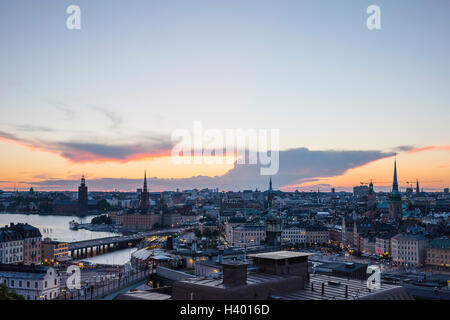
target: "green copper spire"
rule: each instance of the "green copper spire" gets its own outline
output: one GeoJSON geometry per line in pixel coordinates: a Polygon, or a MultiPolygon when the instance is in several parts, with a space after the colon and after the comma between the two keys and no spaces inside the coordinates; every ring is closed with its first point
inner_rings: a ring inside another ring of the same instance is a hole
{"type": "Polygon", "coordinates": [[[270,176],[269,189],[269,191],[272,191],[272,181],[270,176]]]}

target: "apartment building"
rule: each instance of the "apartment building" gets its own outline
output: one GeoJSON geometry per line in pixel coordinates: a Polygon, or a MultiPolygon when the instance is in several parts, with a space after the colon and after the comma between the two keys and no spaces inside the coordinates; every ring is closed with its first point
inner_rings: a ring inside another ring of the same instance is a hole
{"type": "Polygon", "coordinates": [[[11,229],[7,227],[0,229],[0,241],[1,263],[4,264],[12,264],[23,263],[24,259],[24,251],[23,253],[24,246],[24,242],[22,236],[15,230],[11,229]]]}
{"type": "Polygon", "coordinates": [[[395,236],[391,239],[392,255],[392,261],[398,265],[411,266],[420,266],[424,264],[426,259],[426,254],[427,240],[424,236],[420,234],[416,235],[412,234],[406,234],[402,233],[395,236]]]}
{"type": "Polygon", "coordinates": [[[49,300],[57,298],[60,291],[60,277],[53,268],[44,266],[20,266],[16,265],[4,264],[0,266],[0,283],[4,283],[9,288],[16,291],[19,294],[23,296],[28,300],[49,300]]]}
{"type": "Polygon", "coordinates": [[[283,227],[282,234],[282,241],[288,243],[306,243],[306,230],[305,228],[298,225],[286,225],[283,227]]]}
{"type": "Polygon", "coordinates": [[[265,227],[258,225],[247,225],[243,226],[240,226],[233,228],[232,237],[232,245],[240,247],[249,246],[260,245],[265,241],[266,235],[265,227]]]}
{"type": "Polygon", "coordinates": [[[427,250],[426,264],[429,265],[443,267],[450,267],[450,239],[444,236],[440,238],[434,239],[430,241],[427,250]]]}

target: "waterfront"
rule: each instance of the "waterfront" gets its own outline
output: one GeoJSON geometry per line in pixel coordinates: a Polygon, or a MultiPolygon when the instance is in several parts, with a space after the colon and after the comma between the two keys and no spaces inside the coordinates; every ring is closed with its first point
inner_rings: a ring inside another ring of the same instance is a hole
{"type": "MultiPolygon", "coordinates": [[[[96,232],[83,229],[75,230],[71,230],[69,227],[69,222],[73,220],[77,221],[79,223],[89,223],[94,216],[87,216],[82,218],[73,216],[40,215],[34,214],[27,215],[25,214],[18,214],[0,213],[0,226],[8,225],[11,223],[27,223],[40,229],[42,235],[42,239],[49,237],[53,240],[71,242],[108,237],[121,235],[117,233],[105,232],[96,232]]],[[[128,249],[120,250],[90,258],[85,259],[83,260],[94,264],[99,264],[122,265],[130,260],[131,253],[135,251],[135,248],[130,248],[128,249]]]]}
{"type": "Polygon", "coordinates": [[[28,215],[24,214],[18,214],[0,213],[0,226],[8,225],[11,223],[27,223],[40,229],[43,239],[48,237],[53,240],[71,242],[114,236],[118,235],[117,233],[105,232],[95,232],[83,229],[81,230],[71,230],[69,227],[69,222],[74,220],[80,223],[89,223],[94,216],[87,216],[82,218],[73,216],[66,216],[44,215],[32,214],[28,215]]]}

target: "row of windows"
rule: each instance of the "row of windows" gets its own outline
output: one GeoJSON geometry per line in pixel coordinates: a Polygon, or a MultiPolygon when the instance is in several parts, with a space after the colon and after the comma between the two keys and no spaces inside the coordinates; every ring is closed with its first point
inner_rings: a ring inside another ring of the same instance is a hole
{"type": "MultiPolygon", "coordinates": [[[[24,281],[20,280],[14,281],[16,280],[11,279],[9,285],[8,284],[6,279],[3,280],[3,281],[8,287],[13,288],[13,287],[20,288],[31,288],[31,281],[26,281],[25,285],[27,286],[23,287],[24,281]],[[17,283],[17,287],[16,285],[17,283]]],[[[38,288],[38,281],[34,281],[34,288],[38,288]]],[[[44,288],[47,288],[48,286],[48,282],[46,281],[44,281],[44,288]]],[[[57,283],[58,283],[56,277],[54,280],[54,284],[56,287],[57,283]]]]}

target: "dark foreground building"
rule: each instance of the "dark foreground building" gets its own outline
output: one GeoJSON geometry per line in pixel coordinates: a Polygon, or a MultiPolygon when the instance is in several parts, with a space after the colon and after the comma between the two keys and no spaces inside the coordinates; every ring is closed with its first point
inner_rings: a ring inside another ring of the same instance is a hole
{"type": "MultiPolygon", "coordinates": [[[[309,274],[308,269],[308,253],[285,251],[277,251],[250,255],[253,261],[252,271],[247,268],[248,264],[242,261],[232,261],[223,264],[223,276],[215,278],[208,277],[196,278],[187,278],[173,282],[170,286],[153,290],[142,290],[133,294],[133,299],[213,300],[352,300],[356,299],[363,300],[414,300],[405,287],[381,283],[381,288],[369,290],[365,281],[333,276],[317,274],[309,274]]],[[[127,299],[126,293],[118,298],[116,299],[127,299]]]]}

